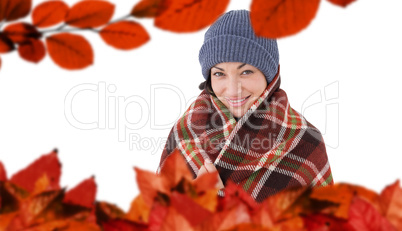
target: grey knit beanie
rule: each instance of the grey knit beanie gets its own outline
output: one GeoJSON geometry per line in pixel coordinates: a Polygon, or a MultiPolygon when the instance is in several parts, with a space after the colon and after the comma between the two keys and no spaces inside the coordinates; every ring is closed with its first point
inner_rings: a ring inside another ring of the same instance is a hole
{"type": "Polygon", "coordinates": [[[204,41],[199,53],[199,59],[202,69],[202,73],[205,79],[209,78],[210,69],[217,64],[224,62],[240,62],[249,64],[259,69],[265,76],[268,84],[272,81],[278,71],[279,59],[279,54],[276,40],[262,37],[257,37],[251,25],[250,18],[250,12],[247,10],[232,10],[220,16],[214,24],[212,24],[205,34],[204,41]]]}

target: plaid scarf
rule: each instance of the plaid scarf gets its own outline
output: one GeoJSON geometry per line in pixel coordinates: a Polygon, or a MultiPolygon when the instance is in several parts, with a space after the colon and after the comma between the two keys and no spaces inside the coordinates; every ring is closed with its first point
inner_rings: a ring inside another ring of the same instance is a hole
{"type": "MultiPolygon", "coordinates": [[[[205,159],[209,158],[215,165],[224,184],[229,179],[238,184],[258,202],[262,201],[267,197],[287,188],[299,186],[305,186],[318,187],[333,184],[333,180],[324,142],[321,133],[299,113],[290,107],[285,91],[279,88],[280,84],[280,77],[279,72],[251,107],[237,122],[226,106],[216,97],[203,90],[197,98],[172,128],[162,154],[159,166],[158,173],[163,166],[164,161],[175,148],[180,150],[195,178],[205,159]]],[[[220,190],[219,194],[224,196],[224,190],[220,190]]]]}

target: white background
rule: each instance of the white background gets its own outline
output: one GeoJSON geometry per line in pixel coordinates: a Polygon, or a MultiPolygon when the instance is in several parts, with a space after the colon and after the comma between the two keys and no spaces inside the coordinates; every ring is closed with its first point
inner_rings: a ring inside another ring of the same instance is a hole
{"type": "MultiPolygon", "coordinates": [[[[143,24],[150,34],[152,40],[138,49],[127,51],[117,50],[105,44],[97,34],[87,31],[73,32],[82,35],[91,43],[95,54],[94,65],[82,70],[68,71],[57,66],[48,55],[38,64],[24,62],[16,52],[1,55],[3,63],[0,73],[0,159],[5,166],[9,177],[42,155],[48,153],[54,148],[58,148],[62,169],[61,185],[71,187],[94,174],[98,186],[97,199],[115,203],[126,211],[129,207],[130,202],[138,193],[133,166],[156,172],[165,140],[173,124],[200,92],[197,87],[203,79],[198,61],[198,52],[207,28],[196,33],[177,34],[155,28],[151,19],[133,19],[143,24]],[[66,117],[66,113],[75,116],[77,122],[99,122],[97,129],[85,130],[66,117]],[[113,128],[114,123],[124,125],[130,122],[136,126],[126,130],[125,142],[123,129],[113,128]],[[106,103],[98,110],[98,96],[106,97],[106,103]],[[97,89],[99,85],[99,91],[86,91],[74,92],[79,87],[97,89]],[[70,102],[65,102],[70,96],[74,96],[70,102]],[[102,86],[106,86],[108,90],[102,92],[102,86]],[[130,143],[130,137],[137,140],[130,143]]],[[[281,88],[287,92],[291,106],[302,114],[323,133],[335,182],[347,182],[361,185],[379,192],[387,185],[402,177],[400,143],[402,127],[400,102],[402,98],[401,83],[402,40],[401,27],[402,17],[400,0],[359,0],[344,9],[322,1],[317,15],[309,27],[296,35],[278,40],[282,79],[281,88]]],[[[113,19],[126,15],[137,1],[114,1],[116,7],[113,19]]],[[[232,0],[227,10],[236,9],[248,9],[251,1],[232,0]]],[[[44,1],[32,1],[34,6],[44,1]]],[[[21,21],[31,21],[29,16],[21,21]]],[[[71,5],[77,1],[66,1],[71,5]]]]}

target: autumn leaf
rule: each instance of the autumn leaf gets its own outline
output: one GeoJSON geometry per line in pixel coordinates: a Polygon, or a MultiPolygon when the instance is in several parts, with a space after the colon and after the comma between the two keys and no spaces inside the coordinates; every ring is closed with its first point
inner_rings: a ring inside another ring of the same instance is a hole
{"type": "Polygon", "coordinates": [[[28,15],[30,11],[32,2],[31,0],[1,0],[0,3],[0,21],[4,21],[3,20],[7,22],[22,18],[28,15]]]}
{"type": "Polygon", "coordinates": [[[113,16],[115,5],[106,1],[92,0],[86,0],[84,1],[80,1],[72,6],[68,12],[65,18],[65,22],[71,26],[82,28],[86,28],[97,27],[105,24],[110,21],[113,16]]]}
{"type": "Polygon", "coordinates": [[[96,217],[98,222],[105,222],[111,220],[119,219],[123,219],[125,215],[124,211],[115,205],[105,202],[97,202],[96,205],[96,217]]]}
{"type": "Polygon", "coordinates": [[[181,150],[175,149],[166,159],[162,167],[160,174],[163,180],[162,179],[163,182],[166,186],[166,188],[171,188],[177,186],[180,181],[184,178],[185,180],[192,181],[193,177],[187,164],[183,156],[180,151],[181,150]]]}
{"type": "Polygon", "coordinates": [[[350,206],[348,224],[356,230],[363,231],[397,231],[380,213],[380,212],[373,207],[370,203],[358,197],[354,197],[350,206]]]}
{"type": "Polygon", "coordinates": [[[54,1],[49,1],[43,2],[36,6],[33,11],[31,17],[32,15],[32,19],[33,25],[39,28],[43,28],[52,26],[57,24],[63,22],[69,8],[67,4],[62,1],[56,0],[54,1]]]}
{"type": "Polygon", "coordinates": [[[130,13],[130,15],[140,18],[147,17],[154,17],[158,16],[164,11],[167,9],[172,0],[142,0],[133,7],[130,13]]]}
{"type": "Polygon", "coordinates": [[[320,0],[307,0],[303,1],[297,0],[273,0],[269,1],[263,0],[253,0],[250,9],[250,16],[252,25],[256,34],[256,35],[274,39],[284,37],[298,33],[309,25],[315,16],[319,8],[320,0]]]}
{"type": "Polygon", "coordinates": [[[169,206],[168,211],[160,230],[163,231],[172,231],[181,230],[190,231],[194,230],[191,226],[189,222],[174,208],[169,206]]]}
{"type": "Polygon", "coordinates": [[[11,51],[15,49],[15,48],[14,44],[12,40],[8,38],[8,36],[1,32],[0,33],[0,53],[6,53],[11,51]]]}
{"type": "Polygon", "coordinates": [[[194,227],[200,223],[208,217],[212,215],[212,213],[205,209],[201,206],[199,205],[186,195],[175,192],[173,192],[170,198],[171,200],[171,204],[176,210],[178,212],[190,223],[190,225],[194,227]]]}
{"type": "Polygon", "coordinates": [[[16,43],[22,43],[27,41],[31,38],[35,39],[39,39],[42,35],[34,26],[28,23],[23,22],[20,22],[16,23],[10,24],[6,26],[3,33],[13,42],[16,43]]]}
{"type": "Polygon", "coordinates": [[[156,16],[154,23],[155,26],[162,29],[175,32],[194,32],[202,29],[212,24],[220,15],[224,13],[229,3],[229,0],[222,0],[218,1],[214,0],[173,0],[168,6],[160,15],[156,16]]]}
{"type": "Polygon", "coordinates": [[[397,230],[402,230],[402,189],[400,186],[400,182],[398,179],[394,184],[390,185],[383,189],[380,195],[381,201],[381,206],[383,213],[388,220],[392,223],[397,230]]]}
{"type": "Polygon", "coordinates": [[[136,176],[138,187],[143,197],[143,199],[147,206],[151,208],[153,204],[154,200],[157,195],[158,191],[169,193],[168,191],[164,189],[161,177],[158,176],[152,172],[146,171],[135,167],[136,176]]]}
{"type": "Polygon", "coordinates": [[[149,219],[149,231],[157,231],[161,230],[161,226],[163,225],[166,215],[167,217],[168,211],[168,207],[166,206],[164,206],[159,203],[154,203],[152,207],[149,219]]]}
{"type": "Polygon", "coordinates": [[[141,224],[130,221],[117,219],[116,220],[112,220],[105,222],[102,223],[103,231],[144,231],[148,230],[148,226],[145,224],[141,224]]]}
{"type": "Polygon", "coordinates": [[[105,26],[99,33],[102,39],[108,44],[118,49],[127,50],[136,48],[141,46],[151,39],[144,27],[137,23],[132,21],[121,21],[105,26]]]}
{"type": "Polygon", "coordinates": [[[349,212],[349,207],[353,197],[356,195],[369,201],[373,204],[374,207],[379,209],[379,199],[378,194],[374,192],[363,187],[342,183],[339,184],[331,185],[325,187],[317,188],[311,193],[310,198],[318,200],[327,201],[339,204],[339,207],[334,211],[332,211],[334,216],[341,218],[347,219],[349,212]]]}
{"type": "Polygon", "coordinates": [[[334,4],[342,7],[346,7],[347,6],[353,2],[357,0],[327,0],[330,2],[334,4]]]}
{"type": "MultiPolygon", "coordinates": [[[[7,180],[7,176],[6,169],[5,169],[3,164],[0,160],[0,181],[5,181],[7,180]]],[[[0,63],[1,64],[1,60],[0,63]]],[[[1,65],[0,66],[1,68],[1,65]]]]}
{"type": "Polygon", "coordinates": [[[335,231],[339,230],[340,231],[355,231],[353,228],[346,224],[347,220],[336,218],[327,215],[316,213],[318,214],[313,214],[306,216],[303,217],[304,223],[305,228],[307,228],[307,230],[328,231],[334,230],[335,231]]]}
{"type": "Polygon", "coordinates": [[[129,211],[126,213],[125,218],[132,221],[142,223],[148,223],[149,219],[150,212],[150,208],[145,202],[142,195],[140,193],[132,202],[129,211]]]}
{"type": "Polygon", "coordinates": [[[199,193],[206,192],[212,189],[217,189],[216,184],[217,186],[219,173],[216,171],[211,173],[208,172],[197,177],[193,182],[194,182],[194,186],[198,194],[199,193]]]}
{"type": "Polygon", "coordinates": [[[50,186],[54,189],[60,188],[59,183],[61,172],[61,165],[58,159],[56,149],[50,153],[41,157],[29,165],[29,166],[13,175],[9,181],[31,192],[34,190],[35,184],[37,180],[45,174],[46,174],[50,182],[50,186]]]}
{"type": "Polygon", "coordinates": [[[217,208],[218,202],[217,194],[218,190],[218,189],[212,189],[210,190],[198,195],[196,198],[193,198],[194,202],[211,212],[215,212],[217,208]]]}
{"type": "Polygon", "coordinates": [[[92,207],[94,203],[96,195],[96,191],[97,187],[93,177],[90,178],[85,180],[73,188],[68,191],[67,192],[63,200],[64,203],[73,204],[85,207],[92,207]]]}
{"type": "Polygon", "coordinates": [[[18,46],[18,52],[21,58],[31,62],[37,63],[43,59],[45,57],[46,53],[44,44],[41,40],[30,38],[30,39],[22,43],[18,46]]]}
{"type": "Polygon", "coordinates": [[[93,63],[94,56],[92,48],[88,41],[82,36],[68,33],[61,33],[59,34],[55,34],[46,38],[46,44],[50,56],[54,62],[63,68],[72,70],[76,69],[80,69],[84,68],[93,63]]]}

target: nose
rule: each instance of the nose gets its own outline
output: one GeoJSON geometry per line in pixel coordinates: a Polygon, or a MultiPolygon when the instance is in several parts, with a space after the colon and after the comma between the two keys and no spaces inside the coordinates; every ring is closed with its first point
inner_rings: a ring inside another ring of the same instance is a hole
{"type": "Polygon", "coordinates": [[[238,78],[234,77],[230,77],[229,80],[227,87],[227,96],[231,98],[236,98],[241,97],[241,88],[242,90],[241,82],[238,78]]]}

